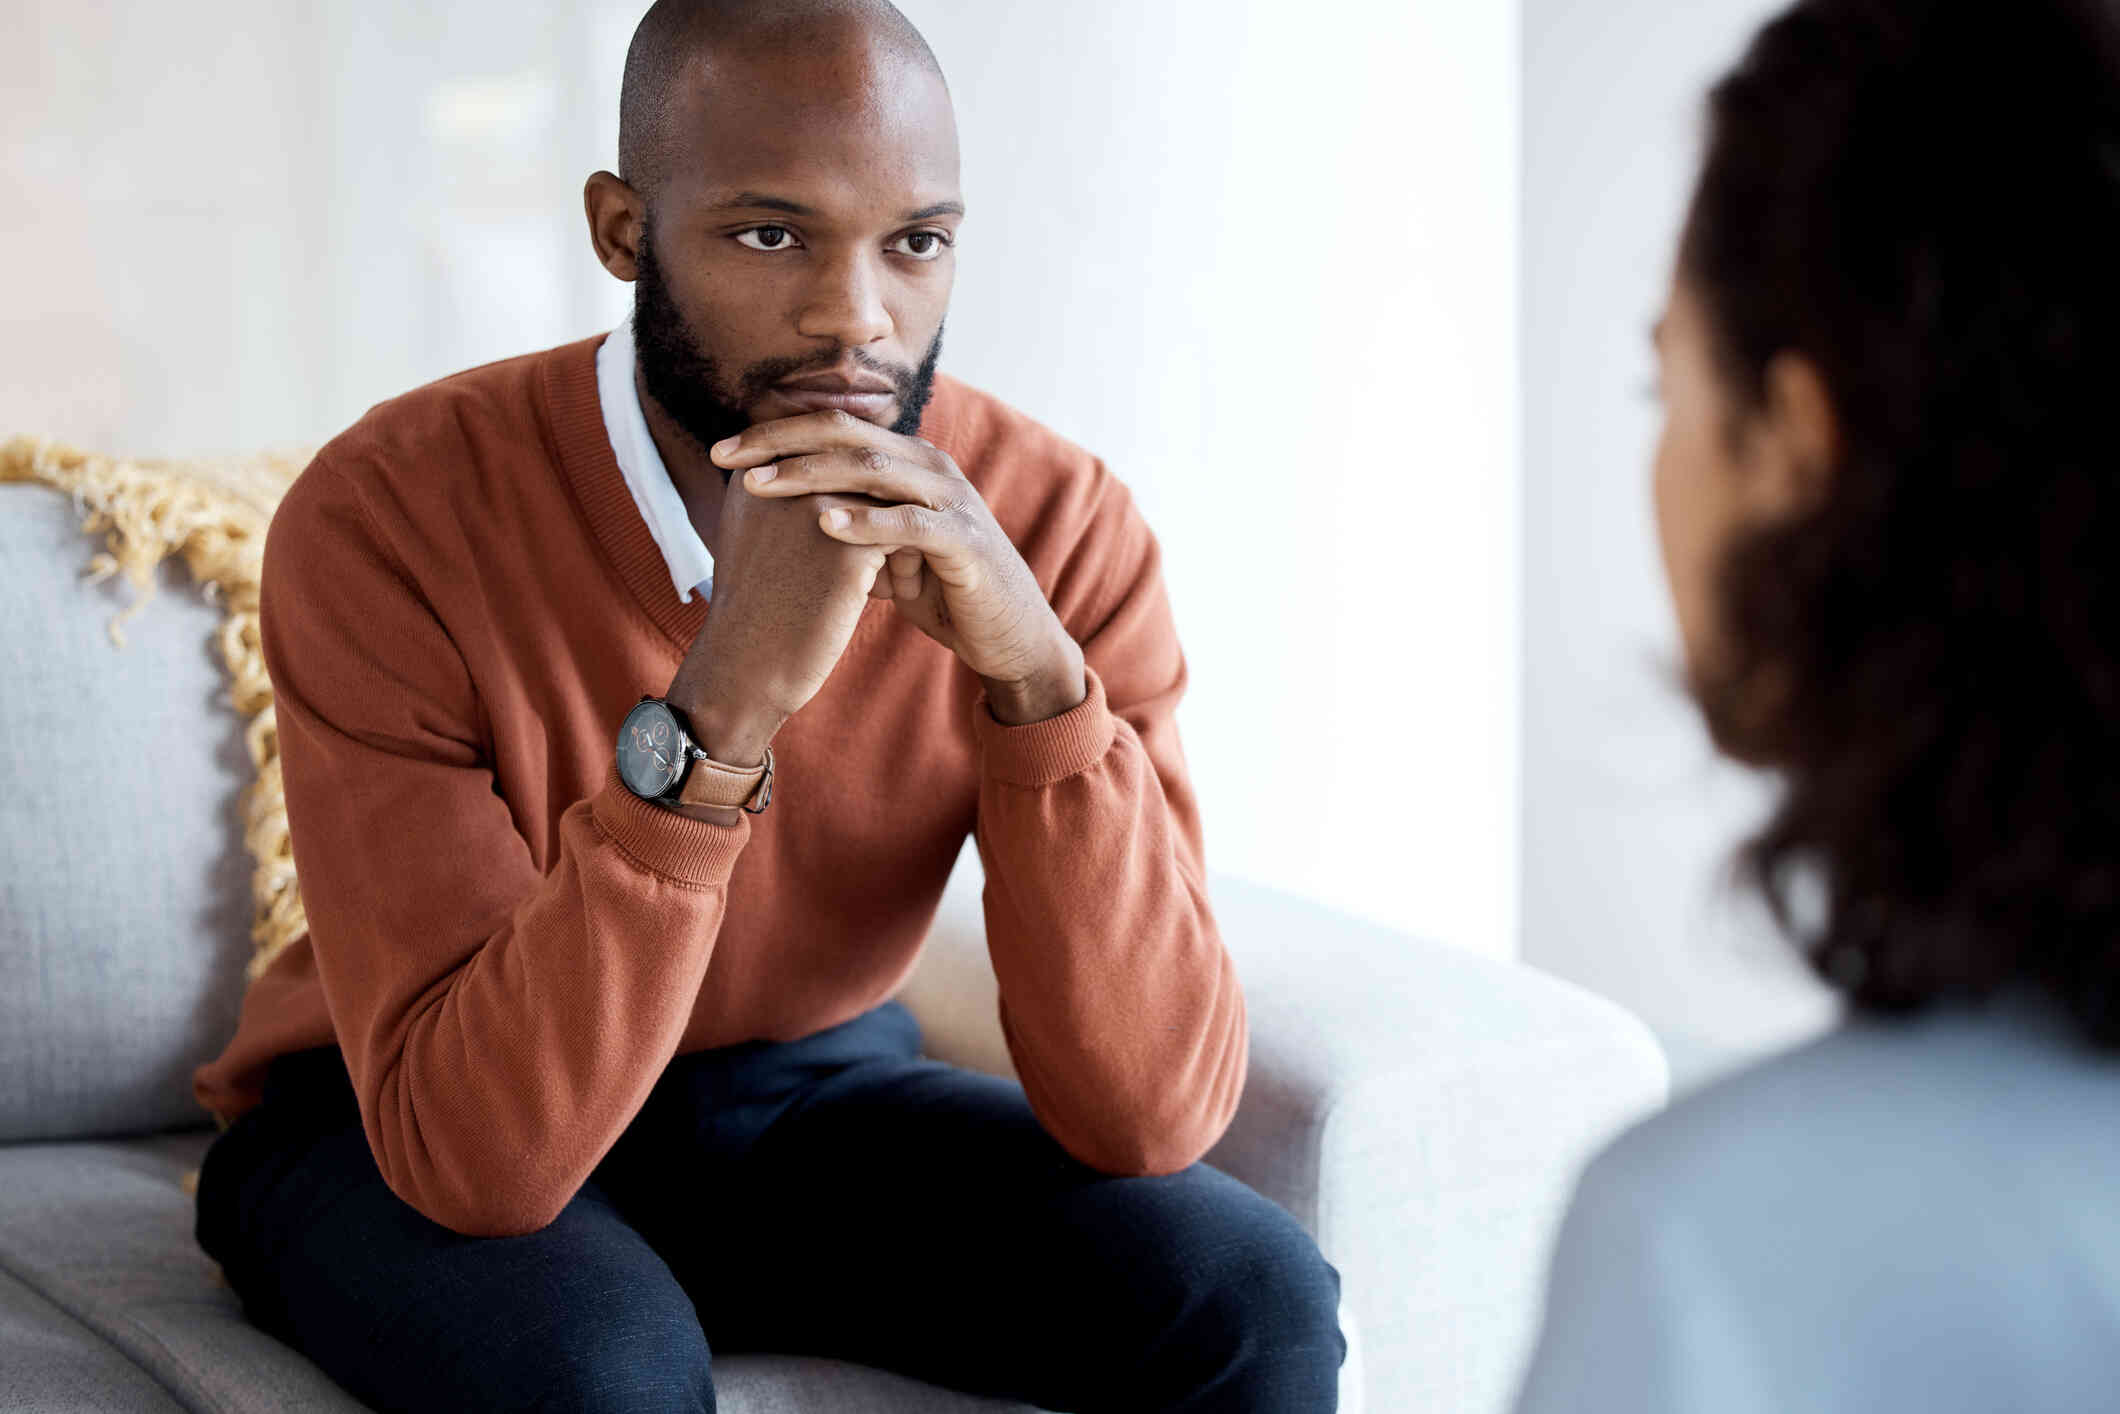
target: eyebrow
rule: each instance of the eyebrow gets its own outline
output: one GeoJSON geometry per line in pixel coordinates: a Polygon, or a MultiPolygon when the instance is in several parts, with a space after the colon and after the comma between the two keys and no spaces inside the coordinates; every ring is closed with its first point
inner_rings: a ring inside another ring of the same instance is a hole
{"type": "Polygon", "coordinates": [[[928,206],[907,214],[903,219],[909,222],[932,219],[939,216],[950,215],[962,216],[965,212],[965,206],[959,201],[946,201],[928,206]]]}
{"type": "Polygon", "coordinates": [[[760,208],[807,216],[814,214],[811,208],[789,200],[758,192],[744,191],[712,204],[712,209],[718,210],[744,208],[756,209],[760,208]]]}
{"type": "MultiPolygon", "coordinates": [[[[787,199],[760,192],[741,191],[711,205],[713,210],[746,209],[765,209],[801,216],[817,215],[814,209],[787,199]]],[[[906,214],[902,219],[907,222],[926,220],[945,215],[963,216],[965,209],[961,202],[945,200],[906,214]]]]}

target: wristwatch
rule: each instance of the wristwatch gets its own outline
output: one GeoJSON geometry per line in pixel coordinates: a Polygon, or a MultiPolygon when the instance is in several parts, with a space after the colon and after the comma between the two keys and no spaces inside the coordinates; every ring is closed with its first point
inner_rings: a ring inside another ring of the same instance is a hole
{"type": "Polygon", "coordinates": [[[751,814],[763,813],[772,798],[774,760],[771,746],[766,747],[762,764],[746,768],[714,761],[696,741],[683,714],[665,699],[644,694],[628,713],[617,736],[617,769],[622,782],[638,797],[668,805],[692,805],[742,809],[751,814]]]}

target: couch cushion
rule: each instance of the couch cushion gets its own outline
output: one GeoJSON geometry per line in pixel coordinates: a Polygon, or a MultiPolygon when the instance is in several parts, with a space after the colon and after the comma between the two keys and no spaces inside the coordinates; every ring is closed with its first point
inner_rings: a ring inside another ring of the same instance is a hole
{"type": "Polygon", "coordinates": [[[0,1410],[126,1410],[152,1414],[183,1409],[151,1377],[95,1332],[17,1279],[0,1273],[0,1410]]]}
{"type": "Polygon", "coordinates": [[[131,601],[132,590],[117,579],[84,585],[79,577],[102,539],[79,530],[82,517],[70,497],[42,484],[0,483],[0,580],[9,590],[0,624],[0,888],[0,1141],[148,1132],[200,1123],[206,1115],[190,1094],[190,1070],[219,1051],[233,1030],[250,952],[251,862],[243,844],[239,795],[254,775],[217,649],[222,611],[203,597],[175,559],[159,567],[157,598],[126,626],[126,647],[113,646],[105,624],[131,601]]]}
{"type": "MultiPolygon", "coordinates": [[[[214,1133],[210,1130],[131,1140],[0,1146],[0,1372],[14,1372],[51,1360],[51,1371],[23,1376],[0,1373],[0,1407],[63,1411],[178,1408],[217,1411],[328,1411],[356,1414],[362,1406],[296,1351],[247,1322],[237,1297],[193,1237],[194,1203],[181,1187],[182,1173],[197,1166],[214,1133]],[[10,1379],[31,1379],[24,1400],[13,1400],[10,1379]]],[[[856,1409],[873,1414],[1036,1414],[1025,1406],[961,1395],[891,1374],[835,1360],[762,1355],[731,1355],[714,1359],[717,1405],[724,1414],[831,1414],[856,1409]]]]}

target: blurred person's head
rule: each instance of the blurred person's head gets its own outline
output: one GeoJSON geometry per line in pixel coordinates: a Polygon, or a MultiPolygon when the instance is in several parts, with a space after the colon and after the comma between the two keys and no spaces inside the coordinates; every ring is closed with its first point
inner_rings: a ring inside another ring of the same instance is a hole
{"type": "Polygon", "coordinates": [[[590,226],[605,268],[635,284],[634,333],[643,384],[672,420],[705,448],[755,422],[815,410],[817,394],[871,391],[852,412],[904,433],[916,430],[929,397],[954,273],[954,243],[962,212],[954,115],[940,69],[922,37],[887,0],[658,0],[634,32],[622,81],[619,174],[596,172],[584,191],[590,226]]]}
{"type": "Polygon", "coordinates": [[[1654,475],[1659,527],[1693,694],[1720,749],[1779,775],[1778,806],[1741,859],[1824,977],[1864,1007],[1890,1011],[2030,980],[2053,990],[2097,1041],[2120,1046],[2120,387],[2120,0],[1803,0],[1765,27],[1709,99],[1707,145],[1659,334],[1667,421],[1654,475]],[[1805,881],[1817,883],[1823,910],[1807,921],[1790,904],[1805,881]]]}

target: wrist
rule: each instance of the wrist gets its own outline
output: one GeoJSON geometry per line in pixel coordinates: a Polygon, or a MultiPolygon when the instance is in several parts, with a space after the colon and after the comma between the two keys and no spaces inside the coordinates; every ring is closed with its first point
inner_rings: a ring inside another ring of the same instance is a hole
{"type": "MultiPolygon", "coordinates": [[[[717,764],[742,768],[764,765],[770,742],[783,718],[715,704],[703,704],[693,711],[675,703],[684,715],[693,743],[717,764]]],[[[743,807],[685,803],[667,798],[656,803],[688,818],[712,824],[734,827],[742,821],[743,807]]],[[[705,763],[693,761],[692,772],[707,770],[705,763]]]]}
{"type": "Polygon", "coordinates": [[[1084,661],[1079,645],[1065,636],[1046,662],[1021,680],[982,679],[987,695],[989,713],[1003,725],[1026,725],[1055,718],[1081,704],[1087,694],[1084,661]]]}
{"type": "Polygon", "coordinates": [[[765,748],[770,744],[786,718],[775,713],[711,698],[691,701],[670,699],[683,714],[695,743],[715,761],[728,766],[749,767],[763,764],[765,748]]]}

